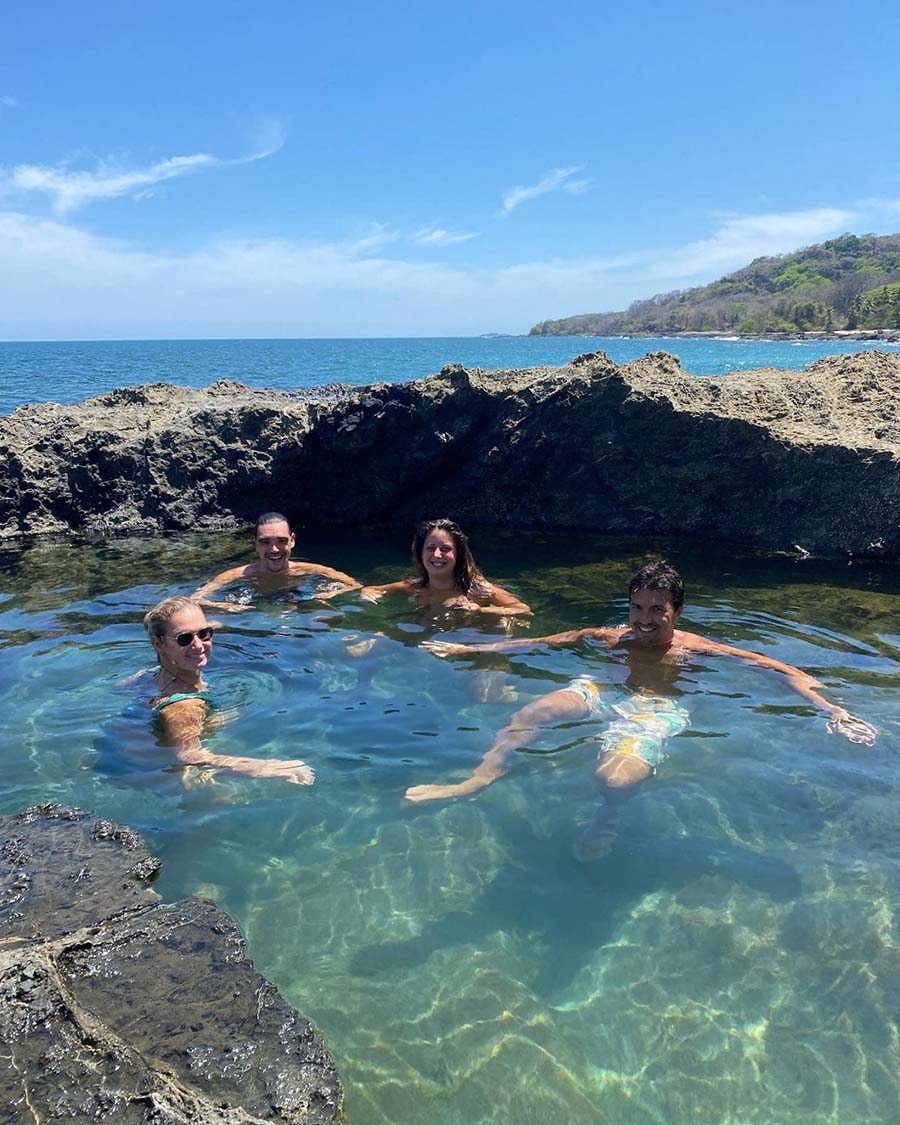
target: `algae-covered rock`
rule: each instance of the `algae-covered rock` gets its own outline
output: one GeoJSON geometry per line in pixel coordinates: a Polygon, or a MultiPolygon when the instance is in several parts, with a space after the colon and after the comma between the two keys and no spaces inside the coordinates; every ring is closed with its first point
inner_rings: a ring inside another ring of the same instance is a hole
{"type": "Polygon", "coordinates": [[[322,1041],[310,1023],[295,1012],[245,958],[243,938],[231,919],[210,902],[193,898],[165,905],[148,885],[160,867],[136,833],[76,809],[44,805],[0,822],[0,1100],[3,1122],[108,1122],[125,1125],[236,1125],[258,1121],[319,1125],[341,1121],[341,1085],[322,1041]]]}

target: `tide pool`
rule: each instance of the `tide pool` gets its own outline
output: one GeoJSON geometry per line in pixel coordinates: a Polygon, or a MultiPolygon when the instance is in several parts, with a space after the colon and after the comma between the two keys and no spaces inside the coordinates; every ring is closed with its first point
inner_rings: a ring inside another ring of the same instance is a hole
{"type": "MultiPolygon", "coordinates": [[[[249,556],[242,536],[212,534],[77,545],[48,541],[0,549],[1,811],[56,799],[135,826],[166,865],[156,887],[166,899],[205,894],[233,914],[255,963],[325,1035],[345,1085],[348,1120],[369,1125],[574,1125],[700,1122],[857,1123],[900,1119],[900,1051],[896,1000],[900,986],[900,808],[896,778],[900,617],[896,569],[720,552],[679,543],[484,531],[472,536],[484,572],[531,603],[536,617],[508,635],[525,636],[624,621],[626,581],[635,565],[664,553],[689,583],[683,627],[796,664],[822,680],[825,694],[880,729],[874,748],[859,747],[826,732],[825,718],[772,673],[710,656],[681,669],[674,688],[692,724],[667,745],[670,756],[625,807],[621,834],[609,854],[588,862],[579,847],[605,800],[592,777],[602,727],[587,721],[548,731],[512,761],[509,774],[474,798],[415,806],[402,799],[407,785],[464,778],[516,708],[580,674],[624,686],[628,668],[594,647],[440,660],[419,648],[423,639],[482,640],[500,636],[497,625],[448,611],[437,618],[396,597],[374,608],[347,596],[329,603],[259,599],[248,612],[223,616],[207,678],[237,716],[208,738],[216,752],[305,758],[318,773],[313,788],[220,774],[211,785],[173,768],[120,681],[153,661],[140,621],[149,605],[249,556]],[[375,638],[368,654],[354,658],[347,645],[375,638]],[[118,754],[145,769],[115,769],[118,754]]],[[[394,537],[307,531],[295,552],[377,583],[406,575],[405,549],[394,537]]]]}
{"type": "Polygon", "coordinates": [[[490,338],[316,339],[284,340],[178,340],[0,343],[0,414],[6,414],[24,403],[50,401],[66,405],[120,387],[161,381],[198,388],[220,379],[232,379],[257,387],[293,390],[337,381],[360,385],[378,381],[396,382],[425,377],[450,361],[490,369],[565,364],[579,354],[602,350],[620,364],[660,350],[678,354],[685,369],[697,374],[713,375],[768,366],[798,371],[822,356],[879,348],[895,352],[900,345],[830,341],[782,341],[715,339],[588,337],[521,337],[490,338]]]}

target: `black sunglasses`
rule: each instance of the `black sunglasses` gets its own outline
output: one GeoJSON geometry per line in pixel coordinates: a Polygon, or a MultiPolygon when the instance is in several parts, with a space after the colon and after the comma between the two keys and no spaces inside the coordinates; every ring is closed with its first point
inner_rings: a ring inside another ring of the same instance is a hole
{"type": "Polygon", "coordinates": [[[213,628],[206,626],[194,632],[190,631],[182,632],[175,635],[174,639],[177,645],[183,648],[188,647],[192,642],[195,636],[202,642],[206,642],[212,639],[213,635],[213,628]]]}

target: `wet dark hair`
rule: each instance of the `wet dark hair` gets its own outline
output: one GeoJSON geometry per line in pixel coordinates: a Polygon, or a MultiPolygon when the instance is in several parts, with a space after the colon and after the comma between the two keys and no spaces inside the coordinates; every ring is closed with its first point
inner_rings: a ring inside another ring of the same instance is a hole
{"type": "Polygon", "coordinates": [[[254,539],[259,539],[259,528],[265,525],[280,522],[287,523],[289,534],[293,534],[293,530],[289,521],[286,516],[278,512],[267,512],[260,515],[256,521],[254,533],[254,539]]]}
{"type": "Polygon", "coordinates": [[[453,539],[456,556],[454,568],[454,580],[464,594],[468,594],[474,582],[483,577],[475,562],[466,536],[458,524],[449,519],[442,518],[423,521],[416,529],[412,544],[413,563],[418,574],[422,586],[429,585],[429,576],[422,560],[425,541],[433,530],[447,533],[453,539]]]}
{"type": "Polygon", "coordinates": [[[685,589],[683,579],[675,569],[662,559],[640,567],[633,575],[629,582],[628,589],[629,597],[637,591],[644,590],[659,590],[666,591],[670,594],[674,610],[678,611],[683,607],[685,589]]]}

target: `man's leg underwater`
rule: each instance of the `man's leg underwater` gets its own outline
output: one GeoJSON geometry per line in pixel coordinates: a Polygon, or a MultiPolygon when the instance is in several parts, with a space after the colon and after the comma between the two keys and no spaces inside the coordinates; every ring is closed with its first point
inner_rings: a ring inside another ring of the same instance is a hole
{"type": "Polygon", "coordinates": [[[529,704],[514,713],[507,725],[499,731],[492,744],[471,776],[463,782],[453,785],[422,785],[409,788],[406,792],[406,799],[415,802],[470,795],[486,787],[506,773],[506,760],[512,752],[529,744],[539,729],[556,722],[586,718],[589,714],[588,705],[578,692],[568,689],[559,689],[529,704]]]}
{"type": "Polygon", "coordinates": [[[602,753],[595,773],[607,789],[603,807],[575,845],[576,857],[585,862],[598,859],[610,850],[619,834],[621,813],[625,804],[636,793],[638,785],[653,773],[655,766],[666,756],[662,746],[668,738],[684,729],[688,724],[687,712],[676,702],[659,697],[649,697],[638,694],[616,707],[617,716],[600,739],[605,749],[602,753]]]}
{"type": "Polygon", "coordinates": [[[596,775],[609,790],[622,790],[629,789],[643,781],[653,773],[652,769],[643,759],[632,754],[624,754],[612,750],[602,756],[596,770],[596,775]]]}
{"type": "Polygon", "coordinates": [[[619,835],[621,814],[626,803],[637,793],[639,784],[652,774],[653,770],[646,762],[634,755],[612,751],[602,756],[596,770],[596,776],[604,786],[605,794],[604,801],[594,818],[577,840],[574,848],[576,858],[583,862],[590,862],[601,858],[610,851],[619,835]]]}

